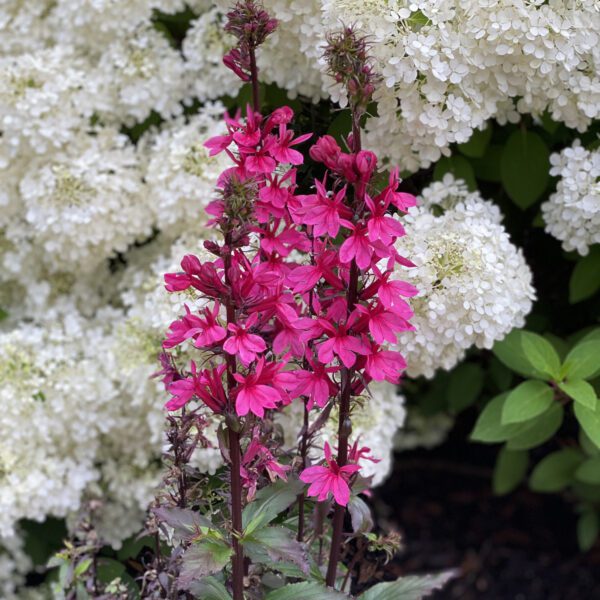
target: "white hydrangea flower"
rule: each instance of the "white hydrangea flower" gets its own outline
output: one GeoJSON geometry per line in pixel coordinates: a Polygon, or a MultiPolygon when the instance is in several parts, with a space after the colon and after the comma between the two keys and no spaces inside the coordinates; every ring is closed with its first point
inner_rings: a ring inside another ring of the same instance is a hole
{"type": "Polygon", "coordinates": [[[203,144],[209,137],[226,134],[226,127],[222,118],[225,110],[221,103],[204,105],[198,114],[192,116],[186,121],[182,118],[171,121],[158,132],[151,130],[140,141],[139,147],[144,158],[145,179],[148,189],[148,203],[154,214],[154,220],[161,230],[172,236],[191,229],[196,231],[208,220],[204,209],[214,197],[214,190],[219,174],[231,164],[228,156],[224,153],[211,157],[203,144]]]}
{"type": "Polygon", "coordinates": [[[559,153],[552,154],[550,160],[552,166],[550,171],[551,175],[560,177],[556,191],[542,207],[543,218],[546,223],[546,231],[559,240],[566,251],[576,250],[580,255],[587,255],[591,245],[600,243],[600,150],[589,151],[582,147],[578,139],[571,147],[566,148],[559,153]]]}
{"type": "Polygon", "coordinates": [[[102,128],[90,134],[82,131],[65,151],[58,152],[50,158],[45,157],[35,158],[28,166],[19,186],[23,207],[22,219],[12,223],[7,227],[6,236],[17,244],[24,239],[33,240],[45,252],[45,261],[52,270],[68,267],[73,271],[73,264],[81,271],[91,271],[102,261],[118,252],[122,252],[137,239],[143,239],[151,233],[152,214],[146,203],[142,202],[144,186],[135,148],[127,138],[111,128],[102,128]]]}
{"type": "Polygon", "coordinates": [[[104,93],[111,99],[106,117],[118,120],[130,125],[147,118],[153,110],[165,119],[182,114],[183,110],[182,101],[187,99],[188,92],[183,59],[180,53],[172,47],[164,35],[150,26],[141,26],[133,33],[123,38],[117,37],[106,48],[99,60],[97,77],[104,87],[104,93]]]}
{"type": "Polygon", "coordinates": [[[0,596],[5,600],[16,600],[19,598],[18,589],[25,581],[25,576],[33,566],[30,557],[25,553],[24,546],[24,541],[19,531],[10,537],[0,536],[0,596]]]}
{"type": "Polygon", "coordinates": [[[406,236],[398,240],[397,247],[401,254],[409,257],[418,266],[401,272],[420,291],[410,302],[415,314],[411,321],[416,329],[398,335],[398,347],[408,361],[407,375],[432,377],[437,368],[450,369],[460,361],[469,347],[489,348],[514,328],[523,326],[525,317],[531,309],[535,294],[532,284],[532,275],[521,251],[512,244],[502,224],[499,209],[476,192],[469,193],[463,182],[456,182],[449,173],[444,180],[422,190],[421,205],[410,209],[404,220],[406,236]]]}
{"type": "MultiPolygon", "coordinates": [[[[393,455],[394,437],[406,420],[405,398],[397,393],[397,386],[382,382],[372,382],[363,396],[355,402],[351,417],[352,425],[351,443],[358,440],[359,446],[370,448],[372,457],[378,459],[376,463],[366,460],[361,461],[361,476],[372,477],[372,485],[377,486],[383,483],[391,470],[393,455]]],[[[303,417],[303,404],[299,401],[295,401],[275,415],[276,422],[282,427],[285,445],[289,448],[296,448],[298,441],[296,437],[302,427],[303,417]]],[[[311,460],[320,460],[323,456],[323,446],[326,441],[334,448],[337,443],[337,433],[338,425],[337,414],[334,409],[325,425],[314,438],[309,454],[311,460]]],[[[318,408],[311,412],[311,423],[317,418],[318,408]]]]}

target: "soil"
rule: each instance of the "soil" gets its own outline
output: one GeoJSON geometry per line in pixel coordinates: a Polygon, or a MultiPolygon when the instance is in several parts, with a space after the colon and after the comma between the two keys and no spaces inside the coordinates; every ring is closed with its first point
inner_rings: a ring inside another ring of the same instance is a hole
{"type": "Polygon", "coordinates": [[[386,569],[385,578],[455,569],[458,576],[443,589],[429,597],[433,600],[459,599],[514,600],[600,600],[600,542],[585,554],[579,551],[576,540],[576,518],[572,504],[555,494],[535,494],[524,485],[508,496],[496,497],[491,492],[491,476],[497,448],[473,444],[466,441],[464,433],[455,431],[443,445],[432,450],[417,450],[397,455],[392,476],[376,494],[373,505],[381,525],[396,527],[403,535],[404,550],[386,569]]]}

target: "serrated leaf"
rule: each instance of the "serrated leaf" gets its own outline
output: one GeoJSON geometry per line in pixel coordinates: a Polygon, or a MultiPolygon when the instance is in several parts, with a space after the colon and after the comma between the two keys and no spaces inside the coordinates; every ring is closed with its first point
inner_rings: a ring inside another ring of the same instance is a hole
{"type": "Polygon", "coordinates": [[[248,555],[253,562],[263,562],[262,558],[265,553],[271,561],[292,563],[298,566],[306,576],[309,571],[309,559],[307,550],[305,545],[295,539],[293,531],[282,527],[272,526],[259,529],[249,536],[243,538],[244,547],[248,555]]]}
{"type": "Polygon", "coordinates": [[[158,519],[173,528],[176,535],[181,538],[186,540],[190,540],[201,535],[201,528],[216,529],[209,520],[197,511],[175,507],[160,507],[152,510],[158,519]]]}
{"type": "Polygon", "coordinates": [[[455,179],[460,179],[464,181],[470,191],[477,189],[473,168],[467,159],[459,155],[455,155],[450,157],[442,157],[435,165],[433,175],[434,181],[441,181],[446,173],[451,173],[455,179]]]}
{"type": "Polygon", "coordinates": [[[594,339],[584,339],[579,343],[570,351],[565,360],[562,369],[563,376],[570,380],[579,379],[590,379],[600,372],[600,340],[594,339]]]}
{"type": "Polygon", "coordinates": [[[502,424],[509,424],[520,423],[534,418],[544,413],[552,404],[554,397],[553,390],[546,384],[540,381],[534,380],[528,380],[519,385],[509,393],[503,406],[501,420],[502,424]]]}
{"type": "Polygon", "coordinates": [[[590,441],[600,448],[600,402],[594,411],[578,403],[574,403],[573,407],[575,415],[580,425],[588,437],[590,441]]]}
{"type": "Polygon", "coordinates": [[[345,594],[324,586],[318,583],[312,582],[302,582],[287,585],[269,593],[264,600],[347,600],[348,596],[345,594]]]}
{"type": "Polygon", "coordinates": [[[450,410],[456,413],[460,412],[474,403],[480,394],[483,387],[484,374],[482,368],[472,363],[463,363],[453,370],[450,376],[447,391],[447,399],[450,410]]]}
{"type": "Polygon", "coordinates": [[[520,330],[513,330],[502,340],[495,343],[492,350],[494,354],[501,362],[514,371],[526,377],[546,379],[546,375],[542,372],[538,370],[531,364],[524,351],[522,341],[526,334],[531,333],[520,330]]]}
{"type": "Polygon", "coordinates": [[[304,487],[303,483],[297,479],[290,479],[287,481],[278,481],[260,490],[253,501],[246,506],[243,511],[243,518],[244,536],[248,535],[261,527],[263,527],[276,518],[279,514],[290,506],[304,487]]]}
{"type": "Polygon", "coordinates": [[[511,134],[504,146],[501,159],[501,171],[502,183],[507,193],[514,203],[522,209],[526,209],[537,201],[545,191],[548,182],[550,165],[548,148],[542,138],[536,133],[525,130],[517,130],[511,134]]]}
{"type": "Polygon", "coordinates": [[[495,494],[500,495],[506,494],[514,490],[524,478],[527,472],[528,464],[528,453],[525,451],[518,451],[510,450],[505,447],[498,454],[493,476],[493,490],[495,494]]]}
{"type": "Polygon", "coordinates": [[[595,410],[597,403],[597,397],[594,388],[587,382],[583,380],[571,380],[559,383],[559,388],[575,401],[592,410],[595,410]]]}
{"type": "Polygon", "coordinates": [[[536,370],[548,375],[555,379],[559,379],[561,362],[558,354],[550,342],[544,338],[536,334],[529,332],[523,332],[522,345],[525,356],[529,362],[536,370]]]}
{"type": "Polygon", "coordinates": [[[596,245],[591,248],[589,254],[578,261],[572,273],[569,283],[569,303],[574,304],[587,299],[591,297],[600,290],[600,246],[596,245]]]}
{"type": "Polygon", "coordinates": [[[484,129],[479,129],[474,131],[471,137],[467,142],[457,145],[457,149],[466,156],[472,158],[480,158],[484,156],[487,147],[491,139],[493,127],[489,122],[484,129]]]}
{"type": "Polygon", "coordinates": [[[377,584],[359,596],[357,600],[419,600],[442,588],[449,581],[457,575],[454,571],[447,571],[438,574],[419,576],[406,576],[392,582],[386,582],[377,584]]]}
{"type": "Polygon", "coordinates": [[[180,589],[187,590],[193,582],[207,576],[221,571],[228,563],[232,554],[231,547],[221,542],[214,540],[204,540],[193,544],[187,548],[182,557],[182,567],[177,581],[180,589]]]}
{"type": "Polygon", "coordinates": [[[597,457],[590,458],[584,461],[578,468],[575,475],[578,480],[591,485],[600,485],[600,456],[595,456],[597,457]]]}
{"type": "Polygon", "coordinates": [[[532,490],[539,492],[556,492],[562,490],[573,480],[575,472],[583,460],[583,456],[579,451],[572,448],[564,448],[545,457],[534,469],[530,478],[530,486],[532,490]]]}
{"type": "Polygon", "coordinates": [[[209,576],[197,581],[192,582],[189,587],[189,591],[197,598],[204,600],[232,600],[231,596],[228,592],[224,585],[215,578],[209,576]]]}
{"type": "Polygon", "coordinates": [[[550,439],[559,430],[564,418],[564,410],[561,404],[555,403],[553,406],[537,418],[517,425],[518,431],[507,440],[507,448],[510,450],[527,450],[540,445],[550,439]]]}
{"type": "Polygon", "coordinates": [[[597,538],[600,531],[600,521],[597,513],[592,509],[582,512],[577,523],[577,538],[580,549],[585,552],[593,546],[597,538]]]}
{"type": "Polygon", "coordinates": [[[353,533],[361,532],[362,533],[371,531],[374,524],[370,508],[363,499],[356,495],[352,495],[347,506],[351,519],[353,533]]]}

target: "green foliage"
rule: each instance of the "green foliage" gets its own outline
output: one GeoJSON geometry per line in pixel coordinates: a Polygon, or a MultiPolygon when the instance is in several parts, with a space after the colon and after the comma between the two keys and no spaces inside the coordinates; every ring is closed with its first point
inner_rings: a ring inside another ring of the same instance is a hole
{"type": "Polygon", "coordinates": [[[184,552],[182,559],[182,568],[178,580],[178,584],[181,589],[188,590],[195,581],[204,577],[210,575],[220,572],[229,562],[232,552],[232,548],[225,541],[213,538],[208,538],[193,544],[184,552]]]}
{"type": "Polygon", "coordinates": [[[577,537],[580,548],[583,552],[589,550],[594,544],[600,532],[600,521],[598,513],[591,509],[587,509],[580,516],[577,523],[577,537]]]}
{"type": "Polygon", "coordinates": [[[458,413],[472,405],[476,401],[480,394],[484,383],[484,373],[482,368],[478,365],[471,363],[464,363],[460,365],[451,373],[447,389],[447,398],[448,406],[451,412],[458,413]]]}
{"type": "Polygon", "coordinates": [[[501,418],[502,424],[507,424],[518,423],[529,420],[542,414],[549,408],[553,401],[554,395],[552,389],[546,384],[540,381],[533,380],[529,380],[520,384],[513,390],[507,396],[503,406],[501,418]]]}
{"type": "Polygon", "coordinates": [[[543,139],[535,132],[522,129],[512,133],[505,144],[501,158],[501,176],[503,185],[509,196],[519,208],[526,209],[535,203],[545,191],[549,177],[549,150],[543,139]]]}
{"type": "Polygon", "coordinates": [[[489,124],[483,129],[474,131],[470,139],[465,143],[457,145],[457,149],[464,155],[470,158],[483,158],[492,136],[493,125],[489,124]]]}
{"type": "Polygon", "coordinates": [[[268,594],[264,600],[296,600],[300,599],[305,600],[340,600],[347,599],[347,595],[343,593],[328,588],[321,584],[313,582],[302,582],[287,585],[268,594]]]}
{"type": "Polygon", "coordinates": [[[533,490],[541,492],[554,492],[562,490],[573,480],[576,470],[584,459],[583,454],[578,450],[571,448],[567,448],[554,452],[545,457],[534,469],[530,477],[530,485],[533,490]]]}
{"type": "Polygon", "coordinates": [[[434,169],[433,178],[437,181],[442,180],[444,175],[447,173],[451,173],[455,178],[464,180],[470,190],[475,190],[477,187],[475,179],[475,174],[473,168],[468,160],[458,155],[456,155],[449,157],[444,157],[437,162],[434,169]]]}
{"type": "Polygon", "coordinates": [[[600,246],[597,245],[592,247],[589,254],[585,257],[579,259],[572,273],[569,283],[569,303],[574,304],[580,302],[594,296],[600,289],[600,246]]]}
{"type": "Polygon", "coordinates": [[[410,576],[402,577],[395,581],[381,583],[374,586],[359,596],[357,600],[419,600],[429,595],[436,590],[440,589],[451,579],[455,576],[454,572],[450,571],[433,575],[417,576],[410,576]]]}
{"type": "Polygon", "coordinates": [[[514,490],[525,477],[528,466],[528,455],[526,451],[518,450],[511,450],[505,447],[499,453],[494,471],[493,480],[493,490],[495,494],[500,495],[506,494],[514,490]]]}

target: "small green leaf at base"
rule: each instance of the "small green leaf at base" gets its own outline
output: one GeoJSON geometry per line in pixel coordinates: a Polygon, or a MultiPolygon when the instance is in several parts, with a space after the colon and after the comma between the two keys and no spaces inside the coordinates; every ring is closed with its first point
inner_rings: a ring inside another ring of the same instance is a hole
{"type": "Polygon", "coordinates": [[[589,254],[578,261],[571,276],[569,284],[569,302],[573,304],[577,303],[593,296],[600,288],[600,244],[592,247],[589,254]]]}
{"type": "Polygon", "coordinates": [[[600,402],[594,411],[578,403],[574,403],[574,413],[581,427],[591,442],[600,448],[600,402]]]}
{"type": "Polygon", "coordinates": [[[540,381],[534,380],[530,380],[522,383],[510,392],[507,397],[503,408],[501,420],[503,424],[510,424],[523,422],[542,414],[551,406],[554,396],[552,389],[546,384],[540,381]]]}
{"type": "Polygon", "coordinates": [[[524,478],[527,472],[528,464],[528,453],[525,451],[518,451],[510,450],[505,447],[499,453],[495,467],[493,477],[493,490],[495,494],[500,495],[506,494],[514,490],[524,478]]]}
{"type": "Polygon", "coordinates": [[[584,459],[583,455],[579,451],[572,448],[566,448],[555,452],[545,457],[534,469],[530,477],[530,486],[532,490],[539,492],[556,492],[563,489],[572,482],[576,470],[584,459]]]}
{"type": "Polygon", "coordinates": [[[594,388],[587,382],[583,380],[571,380],[560,383],[559,384],[560,389],[577,402],[593,411],[596,409],[597,403],[597,397],[594,388]]]}
{"type": "Polygon", "coordinates": [[[577,522],[577,538],[580,549],[585,552],[593,546],[597,538],[600,531],[600,521],[597,513],[592,508],[582,513],[577,522]]]}
{"type": "Polygon", "coordinates": [[[463,363],[453,370],[450,376],[447,391],[447,399],[449,408],[453,413],[457,413],[472,405],[477,399],[483,387],[484,373],[480,366],[470,363],[463,363]]]}
{"type": "Polygon", "coordinates": [[[593,378],[596,374],[600,372],[600,340],[596,339],[592,339],[588,340],[584,338],[581,342],[576,345],[569,353],[566,358],[562,370],[562,375],[570,380],[587,379],[593,378]]]}
{"type": "Polygon", "coordinates": [[[578,467],[575,475],[578,480],[591,485],[600,485],[600,455],[586,460],[578,467]]]}

